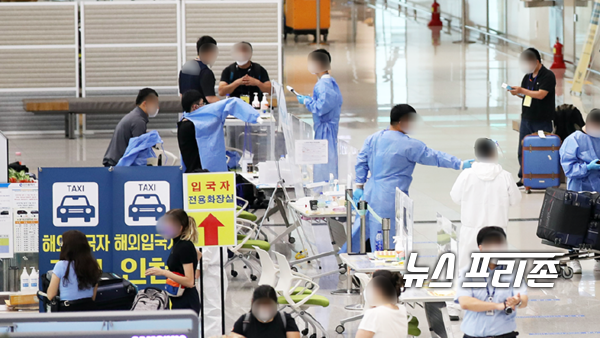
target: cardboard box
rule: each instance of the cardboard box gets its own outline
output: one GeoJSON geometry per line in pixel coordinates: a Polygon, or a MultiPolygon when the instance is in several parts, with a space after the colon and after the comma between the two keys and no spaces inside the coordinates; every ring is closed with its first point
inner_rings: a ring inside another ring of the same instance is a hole
{"type": "Polygon", "coordinates": [[[39,301],[36,294],[22,293],[24,294],[18,293],[14,294],[11,294],[9,300],[5,301],[8,306],[30,305],[33,305],[38,304],[39,301]]]}

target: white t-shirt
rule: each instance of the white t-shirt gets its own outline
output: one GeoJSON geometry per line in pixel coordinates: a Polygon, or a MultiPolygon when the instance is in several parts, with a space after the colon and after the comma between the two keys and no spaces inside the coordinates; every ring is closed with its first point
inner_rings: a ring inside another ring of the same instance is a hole
{"type": "Polygon", "coordinates": [[[363,318],[360,323],[358,329],[367,331],[374,332],[374,338],[386,338],[390,337],[399,338],[403,338],[408,336],[408,325],[406,309],[404,305],[398,304],[398,311],[387,306],[379,306],[366,311],[363,318]]]}

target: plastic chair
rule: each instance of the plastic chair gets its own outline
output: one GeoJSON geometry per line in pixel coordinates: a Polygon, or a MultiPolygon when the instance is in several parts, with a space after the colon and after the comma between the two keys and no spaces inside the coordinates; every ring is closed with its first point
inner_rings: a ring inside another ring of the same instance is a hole
{"type": "MultiPolygon", "coordinates": [[[[261,266],[261,276],[259,281],[259,285],[269,285],[275,288],[277,284],[278,276],[279,272],[279,268],[273,261],[270,256],[268,252],[260,248],[255,246],[254,248],[258,254],[261,266]]],[[[312,290],[309,288],[303,288],[299,287],[291,292],[295,294],[301,292],[308,294],[312,293],[312,290]]],[[[311,279],[311,278],[298,272],[293,272],[294,275],[306,278],[311,279]]]]}
{"type": "MultiPolygon", "coordinates": [[[[280,273],[279,280],[275,289],[280,295],[278,298],[278,303],[287,307],[307,324],[311,326],[315,335],[320,331],[323,337],[328,337],[327,333],[323,326],[306,310],[310,307],[329,307],[329,301],[326,297],[315,294],[319,289],[319,285],[306,276],[294,275],[287,259],[282,254],[275,252],[277,259],[280,273]],[[309,294],[304,292],[310,290],[309,294]],[[304,283],[303,287],[299,286],[304,283]]],[[[308,328],[301,332],[306,335],[308,328]]]]}
{"type": "Polygon", "coordinates": [[[224,267],[231,265],[231,273],[232,277],[237,277],[238,273],[235,269],[234,264],[236,260],[241,260],[250,271],[250,279],[255,282],[258,278],[254,273],[255,270],[261,271],[258,258],[256,256],[254,247],[258,247],[266,251],[270,250],[270,245],[268,242],[254,239],[258,226],[256,223],[238,217],[237,222],[238,231],[237,238],[237,245],[227,248],[233,253],[233,257],[229,258],[224,267]]]}

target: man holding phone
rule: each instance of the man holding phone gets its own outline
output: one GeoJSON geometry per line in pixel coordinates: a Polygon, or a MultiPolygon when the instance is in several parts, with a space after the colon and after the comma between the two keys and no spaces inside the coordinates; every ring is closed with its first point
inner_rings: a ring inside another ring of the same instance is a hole
{"type": "Polygon", "coordinates": [[[522,142],[525,136],[542,130],[546,132],[552,132],[555,107],[555,95],[556,79],[554,73],[545,67],[541,62],[541,57],[539,52],[533,48],[528,48],[520,54],[520,63],[522,71],[526,73],[520,86],[507,87],[511,94],[522,99],[522,111],[519,135],[518,158],[520,166],[518,175],[520,179],[517,184],[519,187],[523,186],[522,177],[522,142]]]}

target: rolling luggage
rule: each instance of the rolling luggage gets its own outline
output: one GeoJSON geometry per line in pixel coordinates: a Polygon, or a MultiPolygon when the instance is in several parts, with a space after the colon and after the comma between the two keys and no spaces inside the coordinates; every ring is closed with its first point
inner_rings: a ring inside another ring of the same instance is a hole
{"type": "Polygon", "coordinates": [[[531,189],[545,189],[549,187],[556,187],[560,185],[560,164],[559,151],[561,144],[560,138],[554,134],[546,134],[542,138],[538,133],[528,135],[523,139],[522,154],[522,165],[523,183],[528,194],[531,189]]]}
{"type": "Polygon", "coordinates": [[[130,310],[138,292],[137,287],[129,281],[116,274],[112,273],[103,272],[98,283],[98,287],[96,295],[96,305],[98,311],[109,310],[130,310]]]}
{"type": "MultiPolygon", "coordinates": [[[[97,311],[112,310],[130,310],[138,291],[136,286],[127,280],[113,273],[103,272],[98,282],[98,286],[95,303],[97,311]]],[[[42,291],[46,294],[53,272],[51,270],[41,276],[41,281],[42,291]]],[[[46,297],[41,298],[47,311],[56,312],[60,312],[60,307],[57,306],[56,302],[49,301],[46,297]]],[[[58,296],[60,299],[60,291],[58,296]]]]}
{"type": "Polygon", "coordinates": [[[592,211],[592,207],[594,196],[588,192],[577,192],[556,188],[547,188],[540,213],[540,217],[537,230],[537,236],[542,239],[558,244],[574,247],[580,246],[588,235],[588,226],[591,220],[592,211]]]}

